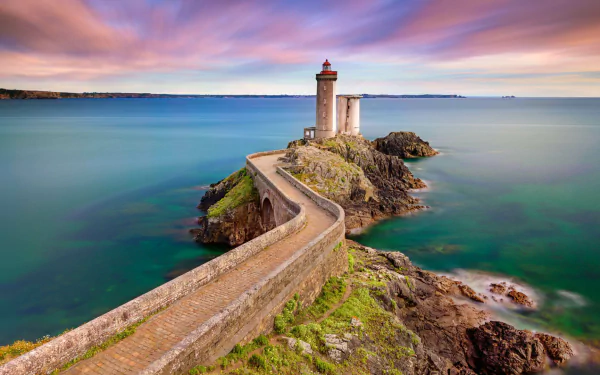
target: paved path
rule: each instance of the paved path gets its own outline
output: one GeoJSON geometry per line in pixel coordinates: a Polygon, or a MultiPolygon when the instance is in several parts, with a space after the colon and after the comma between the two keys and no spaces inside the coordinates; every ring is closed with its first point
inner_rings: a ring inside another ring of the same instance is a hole
{"type": "Polygon", "coordinates": [[[270,179],[293,200],[304,205],[306,209],[307,223],[305,228],[274,244],[246,261],[236,268],[220,276],[208,284],[178,301],[140,326],[134,334],[91,358],[80,362],[62,373],[73,374],[133,374],[138,373],[160,357],[200,325],[228,305],[240,295],[286,260],[295,252],[303,247],[335,222],[334,217],[316,205],[313,201],[276,173],[275,163],[280,154],[276,154],[253,159],[254,164],[270,179]]]}

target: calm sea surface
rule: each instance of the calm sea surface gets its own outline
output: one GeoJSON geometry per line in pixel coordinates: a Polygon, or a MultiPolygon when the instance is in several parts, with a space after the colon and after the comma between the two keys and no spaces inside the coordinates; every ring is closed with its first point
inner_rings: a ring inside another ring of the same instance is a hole
{"type": "MultiPolygon", "coordinates": [[[[202,186],[219,180],[243,165],[246,153],[286,147],[288,141],[301,137],[303,127],[313,124],[314,99],[86,99],[50,101],[0,101],[0,345],[20,338],[33,339],[77,326],[224,252],[225,248],[195,245],[187,232],[199,212],[194,208],[203,193],[202,186]]],[[[600,99],[448,99],[434,100],[364,99],[361,104],[362,132],[370,139],[398,130],[414,131],[442,152],[439,156],[409,162],[411,170],[430,185],[429,191],[417,193],[431,209],[415,215],[383,221],[356,238],[364,244],[381,249],[402,251],[426,269],[449,272],[459,269],[490,272],[513,277],[531,286],[542,298],[541,310],[521,316],[531,325],[564,332],[577,337],[600,339],[600,99]]]]}

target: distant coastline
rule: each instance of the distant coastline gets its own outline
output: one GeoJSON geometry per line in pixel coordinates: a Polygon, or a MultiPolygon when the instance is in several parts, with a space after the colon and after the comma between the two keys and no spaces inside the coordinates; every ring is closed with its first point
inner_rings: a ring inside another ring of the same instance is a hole
{"type": "MultiPolygon", "coordinates": [[[[289,95],[285,94],[277,95],[237,95],[219,94],[215,95],[203,94],[163,94],[141,93],[129,93],[91,92],[77,93],[29,90],[5,89],[0,89],[0,100],[21,99],[69,99],[90,98],[95,99],[118,98],[308,98],[315,97],[315,95],[289,95]]],[[[431,98],[466,98],[463,96],[454,94],[450,95],[434,94],[411,95],[373,94],[360,94],[365,98],[422,98],[426,99],[431,98]]]]}

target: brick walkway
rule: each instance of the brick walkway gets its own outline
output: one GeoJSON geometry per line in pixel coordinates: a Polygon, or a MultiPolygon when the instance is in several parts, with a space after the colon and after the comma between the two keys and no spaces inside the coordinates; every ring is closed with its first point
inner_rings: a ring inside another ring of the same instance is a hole
{"type": "Polygon", "coordinates": [[[200,325],[228,305],[236,298],[292,255],[311,241],[319,234],[334,223],[335,218],[322,209],[278,174],[274,165],[280,155],[269,155],[252,160],[258,168],[293,200],[302,204],[306,207],[307,224],[305,228],[281,241],[275,243],[229,272],[222,275],[193,293],[176,302],[167,309],[153,317],[139,327],[135,333],[113,346],[91,358],[80,362],[63,373],[70,374],[133,374],[138,373],[160,357],[200,325]]]}

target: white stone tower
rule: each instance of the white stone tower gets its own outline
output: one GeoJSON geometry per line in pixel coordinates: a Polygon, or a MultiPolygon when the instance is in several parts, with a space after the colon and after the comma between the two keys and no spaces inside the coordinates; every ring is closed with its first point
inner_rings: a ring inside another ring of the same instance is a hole
{"type": "Polygon", "coordinates": [[[336,123],[336,91],[337,71],[331,71],[331,64],[326,60],[323,64],[321,73],[316,74],[317,85],[316,106],[316,126],[315,139],[333,137],[337,134],[336,123]]]}
{"type": "Polygon", "coordinates": [[[360,133],[360,99],[363,96],[357,95],[343,95],[338,97],[338,134],[359,135],[360,133]]]}

